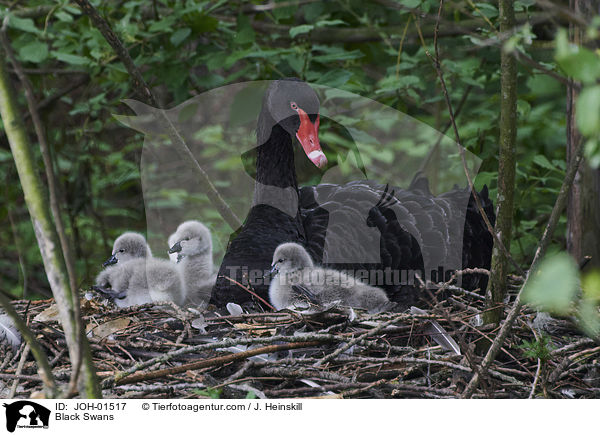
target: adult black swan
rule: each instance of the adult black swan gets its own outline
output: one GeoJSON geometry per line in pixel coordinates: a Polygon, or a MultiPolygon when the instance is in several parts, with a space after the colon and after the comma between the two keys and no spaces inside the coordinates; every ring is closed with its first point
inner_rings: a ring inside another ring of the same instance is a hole
{"type": "MultiPolygon", "coordinates": [[[[295,168],[293,138],[297,139],[309,160],[319,169],[327,166],[327,159],[321,148],[318,135],[319,121],[319,99],[311,87],[297,79],[284,79],[272,83],[266,91],[257,125],[256,182],[252,207],[242,227],[230,240],[212,296],[212,302],[221,307],[231,300],[242,304],[253,296],[236,284],[249,285],[261,298],[268,299],[268,283],[263,276],[270,267],[275,249],[283,242],[295,242],[304,245],[316,263],[331,268],[348,271],[372,284],[384,288],[390,299],[403,307],[417,302],[419,295],[414,280],[415,274],[425,279],[446,280],[452,269],[479,267],[489,269],[493,242],[469,192],[459,188],[437,196],[430,194],[426,179],[417,176],[408,189],[399,189],[367,180],[354,181],[343,185],[323,184],[299,188],[295,168]]],[[[487,280],[486,275],[471,275],[463,280],[462,286],[472,289],[485,287],[487,280]]],[[[478,194],[489,220],[494,221],[493,209],[486,187],[478,194]]]]}

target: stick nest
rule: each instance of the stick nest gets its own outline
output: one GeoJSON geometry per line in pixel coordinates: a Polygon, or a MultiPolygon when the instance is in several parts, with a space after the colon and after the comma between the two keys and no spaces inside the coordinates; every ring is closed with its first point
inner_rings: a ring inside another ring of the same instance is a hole
{"type": "MultiPolygon", "coordinates": [[[[458,398],[480,363],[482,353],[494,338],[496,329],[476,326],[478,317],[484,311],[483,300],[475,295],[454,293],[430,308],[427,315],[388,313],[373,315],[342,307],[331,307],[310,313],[291,312],[259,312],[255,306],[244,307],[244,314],[232,315],[224,310],[197,311],[192,308],[183,309],[166,304],[117,309],[94,300],[81,300],[82,314],[105,398],[296,398],[301,397],[406,398],[458,398]],[[460,346],[462,355],[442,349],[428,332],[428,324],[434,318],[460,346]]],[[[499,356],[487,373],[482,373],[482,381],[475,397],[506,398],[546,397],[551,398],[600,398],[600,348],[597,343],[581,334],[571,320],[546,318],[542,323],[535,312],[523,310],[499,356]]],[[[63,333],[56,314],[54,300],[16,301],[14,306],[24,318],[45,350],[58,383],[66,389],[71,367],[63,333]]],[[[25,345],[15,351],[4,345],[0,351],[0,397],[8,397],[10,388],[17,381],[16,397],[29,397],[42,389],[36,363],[30,355],[23,356],[25,345]]]]}

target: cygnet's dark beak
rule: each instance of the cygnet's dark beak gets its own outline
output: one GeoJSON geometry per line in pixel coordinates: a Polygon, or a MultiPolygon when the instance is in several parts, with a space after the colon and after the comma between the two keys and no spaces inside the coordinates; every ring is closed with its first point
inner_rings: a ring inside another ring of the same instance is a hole
{"type": "Polygon", "coordinates": [[[127,296],[127,292],[125,291],[117,292],[112,289],[108,288],[103,288],[95,285],[90,287],[92,291],[93,290],[94,290],[99,293],[106,298],[114,300],[115,299],[123,299],[127,296]]]}
{"type": "Polygon", "coordinates": [[[179,252],[181,252],[182,248],[181,246],[181,242],[176,242],[168,251],[168,253],[171,254],[179,252]]]}
{"type": "Polygon", "coordinates": [[[271,277],[277,273],[278,271],[278,266],[277,268],[278,263],[274,263],[276,264],[273,264],[269,272],[268,272],[263,275],[263,277],[268,278],[266,277],[271,277]]]}
{"type": "Polygon", "coordinates": [[[117,263],[118,261],[118,259],[114,256],[116,255],[112,255],[101,265],[104,267],[106,267],[117,263]]]}

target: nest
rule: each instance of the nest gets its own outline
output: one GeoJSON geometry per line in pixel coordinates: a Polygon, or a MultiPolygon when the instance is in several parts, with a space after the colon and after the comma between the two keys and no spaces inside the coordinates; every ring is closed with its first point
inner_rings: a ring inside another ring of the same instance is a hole
{"type": "MultiPolygon", "coordinates": [[[[82,300],[82,312],[104,398],[288,398],[329,397],[336,398],[460,398],[497,330],[476,326],[485,305],[480,295],[453,293],[429,309],[427,314],[383,313],[375,315],[337,306],[306,313],[292,311],[260,312],[249,306],[240,314],[214,310],[200,312],[168,305],[151,305],[119,309],[91,300],[82,300]],[[433,320],[460,345],[461,354],[442,348],[431,329],[433,320]]],[[[571,320],[546,319],[541,328],[536,313],[524,310],[517,320],[497,359],[486,373],[480,373],[481,381],[475,397],[512,398],[544,397],[555,398],[600,398],[600,346],[581,334],[571,320]]],[[[15,307],[24,318],[45,350],[58,383],[64,390],[69,381],[71,365],[53,300],[15,302],[15,307]]],[[[16,352],[5,346],[0,367],[0,397],[8,397],[11,385],[19,397],[28,397],[42,389],[35,362],[22,345],[16,352]]]]}

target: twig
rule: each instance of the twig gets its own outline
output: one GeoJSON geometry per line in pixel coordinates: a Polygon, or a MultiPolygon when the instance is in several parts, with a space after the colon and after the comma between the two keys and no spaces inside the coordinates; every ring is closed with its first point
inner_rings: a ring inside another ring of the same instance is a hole
{"type": "Polygon", "coordinates": [[[165,369],[148,372],[121,378],[115,381],[116,386],[154,379],[174,374],[181,373],[191,370],[196,370],[213,366],[222,365],[238,360],[261,354],[271,353],[305,347],[316,346],[321,343],[317,341],[289,343],[278,345],[272,345],[214,358],[210,359],[202,360],[165,369]]]}
{"type": "Polygon", "coordinates": [[[275,307],[274,307],[264,299],[257,294],[248,287],[244,286],[240,283],[230,277],[223,275],[218,276],[224,278],[237,285],[241,288],[257,298],[258,299],[273,311],[277,311],[275,307]]]}
{"type": "Polygon", "coordinates": [[[314,367],[318,367],[332,360],[342,353],[344,352],[354,345],[368,337],[372,336],[376,334],[388,326],[398,321],[400,317],[394,316],[393,318],[387,321],[382,323],[374,329],[370,330],[351,340],[344,345],[337,349],[337,350],[318,361],[314,365],[314,367]]]}
{"type": "Polygon", "coordinates": [[[530,393],[528,397],[528,399],[532,399],[534,396],[538,381],[540,376],[541,370],[541,360],[539,357],[537,360],[537,367],[530,393]]]}
{"type": "MultiPolygon", "coordinates": [[[[115,375],[114,380],[116,383],[120,379],[129,375],[137,371],[155,364],[166,362],[178,356],[190,353],[213,349],[230,347],[238,345],[255,344],[265,344],[279,341],[296,342],[300,342],[317,341],[321,342],[337,341],[342,338],[332,334],[316,334],[309,333],[292,336],[278,335],[269,337],[225,339],[218,342],[186,347],[173,351],[147,361],[137,364],[129,369],[115,375]]],[[[110,380],[105,380],[104,383],[110,383],[110,380]]]]}
{"type": "MultiPolygon", "coordinates": [[[[30,351],[30,348],[28,344],[26,344],[22,352],[21,357],[18,364],[17,369],[15,374],[18,376],[22,374],[22,371],[25,363],[30,351]]],[[[19,384],[19,379],[17,376],[13,382],[7,399],[12,399],[16,392],[17,388],[19,384]]]]}

